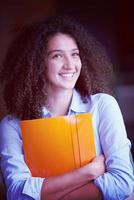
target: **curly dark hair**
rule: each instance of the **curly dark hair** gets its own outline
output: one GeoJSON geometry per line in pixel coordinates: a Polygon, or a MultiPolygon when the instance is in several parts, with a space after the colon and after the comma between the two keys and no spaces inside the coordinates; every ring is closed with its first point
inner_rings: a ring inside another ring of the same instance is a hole
{"type": "Polygon", "coordinates": [[[4,60],[3,65],[1,72],[1,80],[5,85],[3,94],[4,98],[9,114],[13,115],[20,119],[28,119],[41,118],[42,114],[42,107],[44,104],[47,97],[47,93],[45,88],[47,84],[46,83],[45,71],[44,62],[44,57],[47,47],[48,40],[56,33],[63,33],[68,34],[76,40],[78,47],[80,51],[80,55],[82,63],[82,68],[81,73],[78,79],[75,87],[82,97],[83,101],[85,101],[87,96],[97,93],[102,92],[107,93],[111,93],[111,80],[113,72],[112,69],[112,65],[102,45],[89,33],[84,29],[82,25],[67,17],[58,16],[54,17],[49,17],[47,20],[25,26],[13,41],[10,46],[4,60]]]}

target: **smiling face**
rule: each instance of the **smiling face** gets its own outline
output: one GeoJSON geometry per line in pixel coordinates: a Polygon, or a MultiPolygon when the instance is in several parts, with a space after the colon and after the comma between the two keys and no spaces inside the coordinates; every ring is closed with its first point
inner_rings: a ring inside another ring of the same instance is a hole
{"type": "Polygon", "coordinates": [[[58,33],[51,37],[48,42],[47,49],[47,50],[45,58],[45,65],[47,69],[46,71],[47,75],[48,83],[48,89],[50,89],[54,91],[64,89],[72,90],[75,86],[77,80],[80,74],[82,64],[80,59],[79,50],[75,40],[69,35],[67,34],[58,33]]]}

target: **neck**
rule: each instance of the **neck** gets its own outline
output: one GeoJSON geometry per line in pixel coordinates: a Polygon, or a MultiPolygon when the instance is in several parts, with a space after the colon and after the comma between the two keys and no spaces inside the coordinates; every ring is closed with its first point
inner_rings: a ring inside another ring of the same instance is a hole
{"type": "Polygon", "coordinates": [[[52,91],[49,90],[48,92],[47,103],[47,107],[50,112],[53,113],[54,116],[57,116],[66,115],[68,112],[72,97],[72,90],[52,91]]]}

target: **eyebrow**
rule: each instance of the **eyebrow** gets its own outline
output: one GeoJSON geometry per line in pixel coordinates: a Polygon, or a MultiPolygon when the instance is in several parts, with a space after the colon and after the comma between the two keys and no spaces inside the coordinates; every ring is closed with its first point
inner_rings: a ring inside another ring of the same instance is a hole
{"type": "MultiPolygon", "coordinates": [[[[56,52],[64,52],[64,50],[60,49],[56,49],[54,50],[49,50],[47,51],[47,55],[49,55],[56,52]]],[[[73,49],[71,49],[72,53],[74,51],[79,51],[79,49],[77,48],[73,49]]]]}

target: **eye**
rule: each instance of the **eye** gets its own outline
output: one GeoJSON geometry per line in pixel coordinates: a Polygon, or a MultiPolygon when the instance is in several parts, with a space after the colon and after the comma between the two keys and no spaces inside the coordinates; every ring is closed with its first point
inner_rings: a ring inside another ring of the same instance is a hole
{"type": "Polygon", "coordinates": [[[63,57],[63,55],[59,53],[57,54],[52,55],[52,58],[55,59],[59,59],[63,57]]]}
{"type": "Polygon", "coordinates": [[[72,56],[75,57],[80,57],[79,52],[76,52],[72,53],[72,56]]]}

